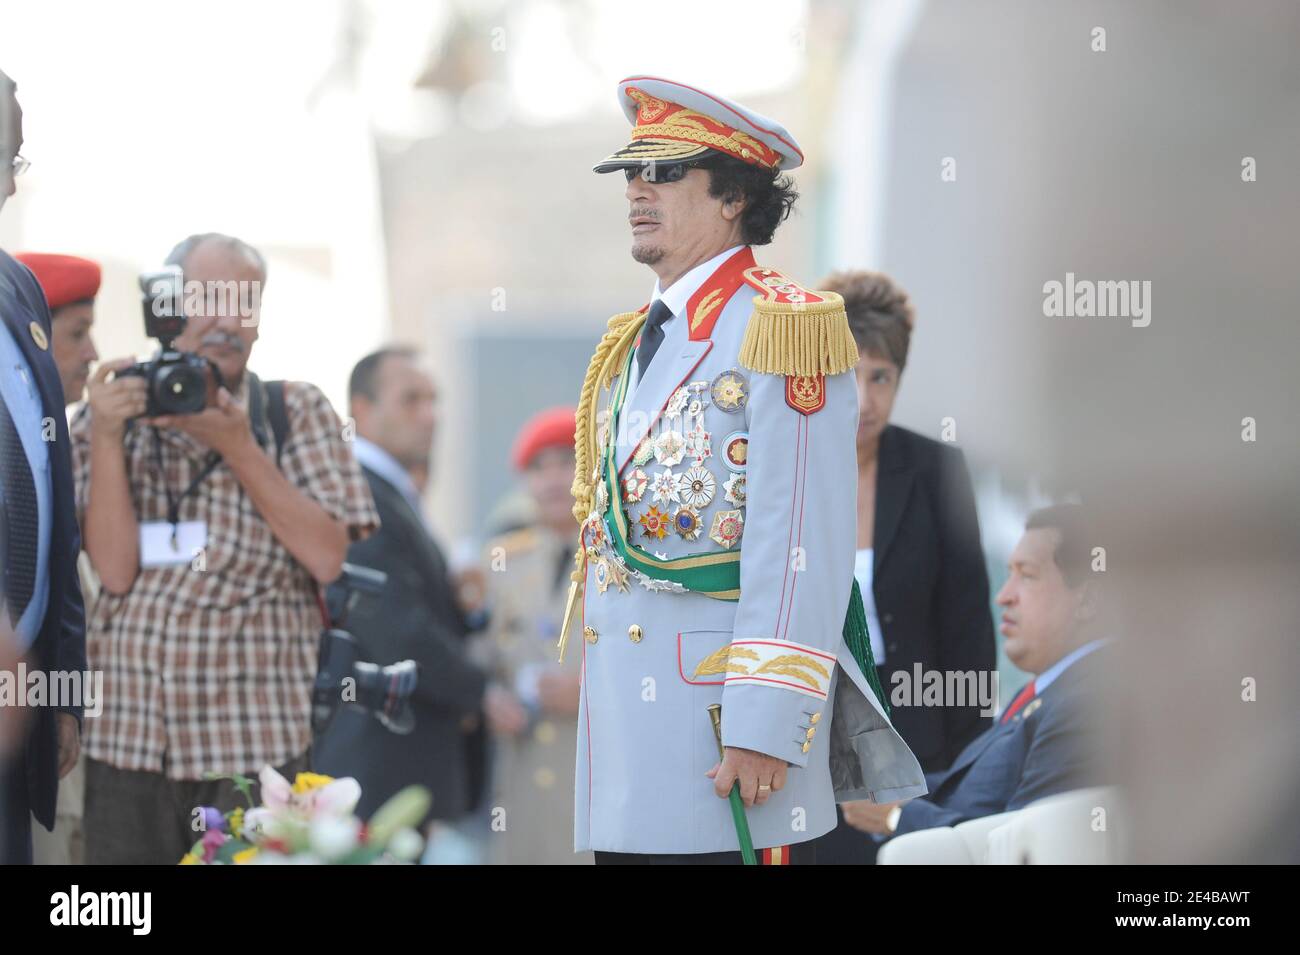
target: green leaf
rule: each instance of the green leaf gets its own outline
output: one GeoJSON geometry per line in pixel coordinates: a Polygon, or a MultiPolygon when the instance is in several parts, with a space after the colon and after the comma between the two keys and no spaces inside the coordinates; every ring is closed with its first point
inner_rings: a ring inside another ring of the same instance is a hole
{"type": "Polygon", "coordinates": [[[425,787],[412,785],[403,789],[392,797],[374,813],[368,825],[369,841],[371,845],[382,848],[386,846],[388,842],[397,831],[404,828],[418,828],[431,804],[431,795],[425,787]]]}
{"type": "Polygon", "coordinates": [[[230,780],[238,792],[242,794],[250,809],[255,807],[252,796],[252,788],[256,781],[251,778],[237,773],[224,774],[210,771],[204,773],[203,778],[207,780],[230,780]]]}

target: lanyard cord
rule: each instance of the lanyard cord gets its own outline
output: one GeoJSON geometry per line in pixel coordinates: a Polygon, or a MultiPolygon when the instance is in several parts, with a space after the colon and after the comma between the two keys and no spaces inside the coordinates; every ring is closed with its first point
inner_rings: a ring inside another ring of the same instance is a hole
{"type": "MultiPolygon", "coordinates": [[[[195,491],[200,484],[210,475],[221,462],[221,455],[214,451],[210,452],[202,469],[178,497],[173,496],[162,458],[160,433],[158,427],[153,427],[155,461],[168,503],[168,521],[172,526],[172,539],[176,540],[180,508],[184,499],[195,491]]],[[[261,381],[251,372],[247,372],[250,382],[249,396],[250,404],[249,410],[253,433],[259,445],[265,447],[266,443],[263,422],[264,411],[261,399],[261,381]]],[[[219,386],[221,381],[219,372],[213,367],[219,386]]]]}
{"type": "Polygon", "coordinates": [[[174,496],[168,480],[162,457],[162,443],[158,428],[154,427],[153,430],[155,462],[168,504],[168,521],[171,525],[173,541],[176,539],[181,505],[184,499],[196,490],[203,480],[207,478],[223,459],[216,451],[210,452],[203,467],[179,496],[174,496]]]}

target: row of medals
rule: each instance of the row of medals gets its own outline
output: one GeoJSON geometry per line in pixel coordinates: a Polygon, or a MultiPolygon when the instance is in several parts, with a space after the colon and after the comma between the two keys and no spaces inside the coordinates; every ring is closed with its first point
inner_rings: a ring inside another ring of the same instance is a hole
{"type": "MultiPolygon", "coordinates": [[[[748,400],[749,386],[745,375],[733,367],[711,379],[692,382],[675,390],[659,418],[657,436],[645,435],[632,456],[632,468],[620,482],[624,506],[642,502],[648,492],[652,503],[635,524],[629,524],[630,531],[652,541],[664,539],[671,530],[687,541],[698,541],[703,529],[701,513],[715,498],[719,483],[710,464],[714,459],[711,433],[704,428],[704,409],[709,405],[730,415],[742,412],[748,400]],[[662,467],[649,475],[644,468],[652,461],[662,467]],[[686,462],[685,471],[672,471],[686,462]]],[[[611,583],[621,592],[627,592],[629,576],[650,591],[687,592],[681,583],[654,578],[627,567],[611,543],[603,516],[610,501],[606,477],[606,452],[610,429],[608,421],[602,423],[599,437],[600,463],[593,474],[596,484],[595,510],[588,516],[585,531],[587,554],[599,592],[604,593],[611,583]]],[[[721,484],[725,501],[733,507],[714,513],[708,537],[726,550],[736,544],[743,533],[748,436],[744,430],[734,430],[723,439],[721,459],[730,476],[721,484]]],[[[655,553],[659,559],[667,559],[667,554],[655,553]]]]}

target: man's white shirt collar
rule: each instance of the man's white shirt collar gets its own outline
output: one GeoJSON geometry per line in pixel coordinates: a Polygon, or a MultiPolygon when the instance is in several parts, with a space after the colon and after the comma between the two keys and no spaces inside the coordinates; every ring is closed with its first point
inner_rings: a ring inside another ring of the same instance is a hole
{"type": "Polygon", "coordinates": [[[394,486],[407,500],[423,520],[419,492],[409,474],[392,454],[383,448],[357,435],[353,442],[353,451],[358,462],[394,486]]]}
{"type": "MultiPolygon", "coordinates": [[[[710,276],[726,261],[745,246],[737,245],[692,268],[666,290],[662,290],[657,280],[651,298],[651,304],[662,299],[672,312],[674,317],[681,315],[690,299],[710,276]]],[[[671,318],[665,325],[671,324],[671,318]]]]}
{"type": "Polygon", "coordinates": [[[1062,658],[1034,679],[1035,695],[1040,694],[1066,670],[1070,665],[1104,645],[1107,641],[1103,639],[1097,639],[1086,643],[1062,658]]]}
{"type": "MultiPolygon", "coordinates": [[[[673,315],[662,324],[666,342],[671,335],[676,346],[676,332],[683,324],[674,320],[683,313],[689,300],[720,266],[744,246],[737,245],[692,268],[665,291],[661,289],[657,280],[652,293],[651,304],[662,299],[673,315]]],[[[625,401],[631,401],[640,382],[641,370],[637,362],[633,362],[630,387],[625,401]]]]}

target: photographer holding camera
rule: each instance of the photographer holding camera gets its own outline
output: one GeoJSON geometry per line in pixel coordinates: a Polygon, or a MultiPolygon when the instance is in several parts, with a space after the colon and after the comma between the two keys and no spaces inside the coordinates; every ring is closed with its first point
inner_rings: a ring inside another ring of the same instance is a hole
{"type": "Polygon", "coordinates": [[[316,386],[303,382],[262,382],[246,368],[259,328],[258,300],[267,269],[258,251],[232,236],[204,233],[182,241],[166,260],[183,274],[186,318],[161,306],[157,290],[146,287],[146,325],[163,343],[158,358],[136,366],[130,358],[104,363],[90,381],[88,402],[71,426],[78,504],[86,550],[103,586],[86,628],[91,665],[104,673],[104,710],[87,732],[85,823],[87,863],[176,863],[194,841],[193,812],[199,805],[234,808],[237,793],[229,780],[205,780],[206,773],[251,775],[269,763],[289,778],[308,767],[310,700],[321,617],[317,588],[337,578],[350,541],[364,537],[379,525],[374,503],[331,405],[316,386]],[[239,290],[240,308],[214,307],[214,291],[239,290]]]}

